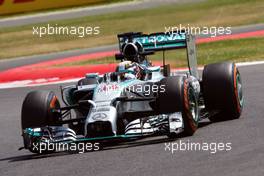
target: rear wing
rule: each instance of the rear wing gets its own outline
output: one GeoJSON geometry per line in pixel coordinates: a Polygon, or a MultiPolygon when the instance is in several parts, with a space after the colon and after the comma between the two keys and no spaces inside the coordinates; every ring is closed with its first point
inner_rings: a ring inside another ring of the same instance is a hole
{"type": "Polygon", "coordinates": [[[165,33],[163,32],[148,34],[144,34],[140,32],[133,33],[135,32],[120,34],[118,36],[120,53],[122,50],[122,48],[126,43],[131,42],[135,43],[137,42],[141,44],[144,49],[144,51],[161,51],[177,49],[186,48],[187,50],[187,57],[190,74],[198,78],[199,78],[198,72],[197,69],[196,50],[195,43],[195,37],[191,34],[189,34],[184,31],[173,31],[165,33]]]}
{"type": "Polygon", "coordinates": [[[186,48],[187,44],[186,43],[186,33],[182,33],[178,32],[180,33],[154,33],[150,34],[134,33],[126,33],[118,35],[120,50],[124,44],[128,42],[133,42],[133,43],[137,42],[141,43],[145,51],[150,51],[148,50],[155,51],[160,51],[165,50],[182,48],[186,48]]]}

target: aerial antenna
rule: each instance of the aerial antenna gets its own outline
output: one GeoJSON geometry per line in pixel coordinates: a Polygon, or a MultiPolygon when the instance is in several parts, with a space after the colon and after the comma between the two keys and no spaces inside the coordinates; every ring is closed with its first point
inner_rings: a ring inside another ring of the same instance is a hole
{"type": "Polygon", "coordinates": [[[163,50],[163,68],[165,65],[165,50],[163,50]]]}

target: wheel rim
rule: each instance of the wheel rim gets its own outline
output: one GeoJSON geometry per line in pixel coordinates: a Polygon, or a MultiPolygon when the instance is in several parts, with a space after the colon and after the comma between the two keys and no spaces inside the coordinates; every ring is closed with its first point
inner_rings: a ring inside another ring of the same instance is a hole
{"type": "Polygon", "coordinates": [[[240,74],[238,71],[236,75],[236,81],[237,93],[238,97],[237,95],[238,99],[238,101],[241,108],[243,106],[244,98],[243,94],[242,85],[240,74]]]}
{"type": "Polygon", "coordinates": [[[191,114],[194,121],[197,122],[198,120],[198,108],[196,98],[194,92],[192,88],[191,87],[188,91],[189,104],[189,108],[190,114],[191,114]]]}

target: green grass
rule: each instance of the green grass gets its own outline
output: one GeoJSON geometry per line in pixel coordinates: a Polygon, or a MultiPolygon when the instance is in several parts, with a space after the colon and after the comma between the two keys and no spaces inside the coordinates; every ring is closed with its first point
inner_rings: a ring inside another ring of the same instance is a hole
{"type": "Polygon", "coordinates": [[[109,14],[93,16],[68,20],[56,21],[49,24],[53,25],[57,24],[60,26],[100,26],[100,35],[94,36],[89,36],[84,38],[80,38],[72,36],[53,35],[40,38],[32,35],[32,26],[46,26],[47,24],[30,25],[26,26],[0,29],[0,58],[8,58],[20,56],[47,53],[73,49],[86,48],[99,46],[117,43],[116,34],[123,32],[134,31],[142,31],[146,33],[160,31],[164,31],[165,26],[177,26],[180,24],[184,25],[203,26],[236,26],[249,24],[264,23],[264,1],[256,0],[208,0],[204,2],[177,5],[163,6],[151,9],[126,12],[121,12],[109,14]]]}
{"type": "MultiPolygon", "coordinates": [[[[259,38],[250,38],[234,40],[228,40],[215,42],[198,44],[197,47],[197,55],[198,65],[203,65],[216,62],[227,61],[241,62],[245,61],[262,60],[264,59],[264,37],[259,38]]],[[[173,50],[165,52],[166,62],[170,64],[174,67],[183,67],[187,65],[186,54],[185,48],[180,50],[173,50]]],[[[66,66],[76,66],[98,64],[105,64],[112,63],[116,62],[114,57],[105,57],[105,58],[75,62],[60,65],[56,65],[57,67],[66,66]]],[[[154,55],[148,58],[152,61],[162,61],[162,54],[163,53],[159,52],[154,55]]]]}

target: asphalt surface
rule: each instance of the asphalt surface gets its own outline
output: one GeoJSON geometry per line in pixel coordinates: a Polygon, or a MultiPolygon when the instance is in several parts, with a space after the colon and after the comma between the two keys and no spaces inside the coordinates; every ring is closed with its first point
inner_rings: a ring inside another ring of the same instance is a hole
{"type": "Polygon", "coordinates": [[[232,151],[219,151],[213,155],[207,151],[175,151],[173,154],[164,150],[165,146],[166,138],[153,138],[133,145],[125,146],[117,146],[111,149],[94,152],[89,152],[82,154],[68,154],[62,153],[43,156],[36,156],[25,150],[20,151],[16,150],[22,145],[22,140],[20,126],[20,114],[22,102],[26,94],[32,90],[54,90],[57,94],[59,85],[46,86],[30,88],[19,88],[0,90],[0,117],[1,121],[0,126],[0,175],[56,175],[97,175],[101,176],[122,175],[171,175],[176,176],[187,175],[220,176],[224,175],[233,176],[250,176],[248,175],[260,176],[264,176],[264,142],[263,138],[264,130],[264,110],[263,106],[264,102],[264,96],[263,92],[264,82],[264,65],[258,65],[254,66],[242,67],[240,69],[243,81],[245,98],[245,106],[241,118],[237,120],[211,124],[206,123],[191,137],[183,138],[173,141],[177,143],[181,140],[183,142],[205,142],[210,143],[219,142],[232,143],[232,151]]]}
{"type": "Polygon", "coordinates": [[[183,0],[185,1],[179,0],[135,0],[131,2],[127,2],[96,6],[90,6],[86,7],[74,8],[66,10],[59,10],[54,12],[50,12],[25,15],[26,16],[21,16],[9,17],[0,19],[0,26],[1,28],[18,26],[39,23],[43,23],[51,21],[67,19],[71,19],[78,18],[86,16],[90,16],[118,12],[130,11],[135,10],[139,10],[156,7],[163,5],[167,5],[171,4],[197,2],[204,1],[202,0],[183,0]]]}
{"type": "Polygon", "coordinates": [[[16,58],[9,59],[5,59],[1,60],[0,58],[0,71],[2,71],[13,68],[21,66],[33,64],[45,61],[48,61],[58,59],[62,59],[73,56],[78,56],[84,54],[88,54],[98,52],[110,51],[119,49],[117,45],[109,45],[107,46],[106,46],[91,48],[80,49],[65,51],[53,53],[38,55],[28,56],[16,58]]]}

